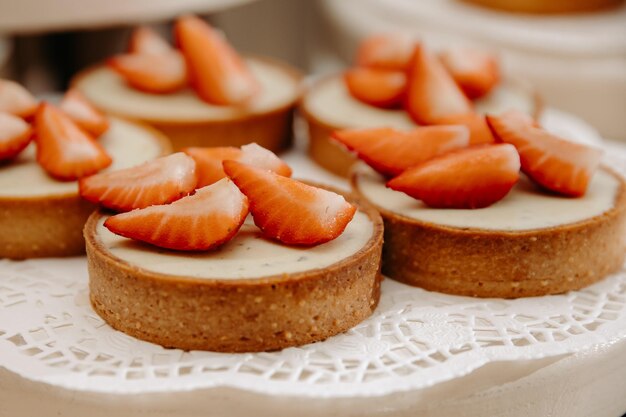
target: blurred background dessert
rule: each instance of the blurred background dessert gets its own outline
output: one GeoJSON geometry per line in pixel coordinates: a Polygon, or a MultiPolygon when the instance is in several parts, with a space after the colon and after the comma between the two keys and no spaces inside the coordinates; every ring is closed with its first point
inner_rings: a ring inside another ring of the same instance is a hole
{"type": "Polygon", "coordinates": [[[191,12],[204,14],[212,24],[226,31],[237,50],[276,57],[314,73],[328,72],[346,66],[352,59],[359,41],[374,32],[406,30],[435,45],[480,45],[501,53],[506,73],[532,82],[548,105],[573,113],[596,127],[605,137],[626,139],[626,119],[622,118],[626,107],[626,7],[621,0],[536,1],[530,0],[507,1],[489,0],[458,1],[453,0],[410,2],[395,0],[305,0],[297,2],[286,0],[188,0],[175,2],[146,0],[103,2],[40,2],[36,0],[23,0],[17,5],[6,3],[0,7],[0,31],[5,38],[0,44],[0,74],[13,76],[34,92],[65,89],[73,73],[122,49],[132,26],[141,23],[152,23],[167,36],[173,18],[182,13],[191,12]]]}
{"type": "Polygon", "coordinates": [[[549,14],[575,13],[590,12],[615,7],[623,3],[623,0],[551,0],[547,1],[541,0],[463,0],[469,3],[474,4],[494,9],[520,13],[549,14]]]}
{"type": "Polygon", "coordinates": [[[349,59],[361,39],[368,33],[395,30],[408,30],[430,43],[443,47],[458,44],[491,48],[499,53],[506,73],[529,81],[540,93],[546,104],[573,113],[593,125],[606,137],[626,139],[626,121],[622,116],[626,110],[626,18],[626,8],[623,3],[618,7],[596,12],[552,15],[538,15],[504,12],[451,0],[414,2],[369,0],[353,1],[322,0],[322,15],[326,26],[324,45],[330,45],[324,57],[349,59]]]}

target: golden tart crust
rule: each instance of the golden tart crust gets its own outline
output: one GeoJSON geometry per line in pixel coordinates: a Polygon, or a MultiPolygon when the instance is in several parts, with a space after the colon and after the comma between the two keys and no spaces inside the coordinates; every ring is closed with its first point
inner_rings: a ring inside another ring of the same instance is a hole
{"type": "MultiPolygon", "coordinates": [[[[77,191],[60,195],[22,196],[0,196],[0,258],[21,259],[45,257],[59,257],[80,255],[85,253],[85,244],[82,231],[84,225],[90,215],[98,207],[80,198],[77,191]]],[[[158,143],[161,150],[160,154],[165,155],[171,152],[171,146],[167,138],[163,134],[148,126],[134,123],[150,133],[158,143]]]]}
{"type": "Polygon", "coordinates": [[[97,237],[97,224],[105,213],[96,211],[89,219],[84,230],[87,252],[91,304],[98,314],[114,328],[137,338],[172,348],[234,352],[270,351],[319,341],[347,330],[371,315],[379,302],[381,281],[380,264],[384,224],[376,210],[351,195],[346,198],[357,205],[373,223],[373,234],[365,245],[353,255],[326,268],[251,279],[205,279],[156,273],[135,266],[112,255],[97,237]]]}
{"type": "MultiPolygon", "coordinates": [[[[279,152],[290,147],[293,141],[292,126],[294,109],[300,98],[300,86],[291,101],[267,110],[251,112],[244,111],[238,112],[234,115],[223,119],[169,120],[157,118],[137,118],[125,113],[114,107],[108,106],[104,107],[93,97],[88,97],[93,105],[108,113],[135,120],[148,124],[162,132],[171,140],[174,152],[186,147],[240,146],[254,142],[274,152],[279,152]]],[[[299,71],[284,63],[263,57],[251,57],[256,61],[279,69],[294,82],[299,85],[303,77],[299,71]]],[[[99,65],[82,71],[73,78],[71,84],[80,90],[82,84],[92,72],[103,67],[99,65]]]]}
{"type": "MultiPolygon", "coordinates": [[[[407,284],[434,291],[458,295],[482,297],[515,298],[556,294],[583,288],[618,270],[623,265],[626,254],[626,181],[618,175],[608,171],[620,180],[620,186],[615,198],[614,206],[604,213],[582,221],[546,228],[517,231],[503,231],[452,227],[414,219],[377,206],[371,202],[381,213],[385,226],[382,269],[384,275],[407,284]]],[[[359,194],[355,172],[351,178],[353,189],[359,194]]]]}
{"type": "MultiPolygon", "coordinates": [[[[348,128],[356,128],[360,127],[358,121],[349,126],[334,125],[323,120],[316,115],[310,108],[307,103],[307,98],[309,94],[314,94],[315,89],[324,83],[331,82],[341,75],[332,75],[323,78],[315,82],[309,87],[300,101],[299,108],[299,112],[307,123],[308,127],[308,151],[309,155],[316,163],[332,173],[342,177],[349,177],[350,173],[351,167],[357,160],[355,156],[340,145],[331,140],[331,133],[337,130],[348,128]]],[[[531,98],[533,105],[533,117],[538,118],[543,108],[543,104],[537,93],[524,83],[513,80],[507,80],[507,84],[510,84],[513,88],[525,91],[531,98]]]]}

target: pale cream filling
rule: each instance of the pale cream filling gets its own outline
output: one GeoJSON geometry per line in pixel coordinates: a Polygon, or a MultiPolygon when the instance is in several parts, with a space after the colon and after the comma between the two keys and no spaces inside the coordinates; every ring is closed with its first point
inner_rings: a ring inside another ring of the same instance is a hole
{"type": "Polygon", "coordinates": [[[614,205],[620,182],[616,177],[603,170],[597,170],[584,197],[576,198],[561,197],[541,191],[523,175],[519,182],[505,198],[489,207],[471,210],[429,208],[419,201],[403,193],[386,188],[383,177],[362,163],[357,166],[356,184],[359,191],[367,200],[384,209],[407,217],[426,222],[465,229],[470,228],[493,230],[518,231],[546,228],[580,221],[600,215],[611,209],[614,205]]]}
{"type": "MultiPolygon", "coordinates": [[[[338,76],[317,83],[305,97],[305,106],[308,111],[321,121],[334,126],[343,127],[360,127],[364,128],[385,126],[399,128],[411,128],[416,126],[406,111],[399,109],[395,110],[381,109],[361,102],[353,98],[348,91],[342,78],[338,76]]],[[[511,109],[517,109],[532,115],[534,111],[534,99],[525,89],[520,86],[505,83],[486,97],[475,102],[475,110],[481,113],[497,113],[511,109]]]]}
{"type": "MultiPolygon", "coordinates": [[[[78,192],[77,181],[59,181],[49,176],[36,162],[36,152],[35,145],[31,144],[20,154],[16,160],[0,165],[0,197],[31,197],[61,195],[78,192]]],[[[98,140],[112,157],[113,162],[107,170],[113,170],[125,168],[136,165],[158,157],[162,153],[161,145],[152,132],[136,124],[115,118],[110,118],[110,128],[98,140]]]]}
{"type": "Polygon", "coordinates": [[[288,273],[295,273],[328,267],[353,255],[365,246],[372,236],[374,228],[372,222],[366,214],[358,211],[343,233],[336,239],[321,245],[310,247],[287,246],[262,237],[260,231],[253,223],[250,216],[237,235],[230,241],[216,250],[204,252],[178,252],[165,250],[154,246],[138,242],[113,234],[103,226],[104,218],[97,225],[97,237],[112,255],[133,265],[151,271],[171,275],[201,278],[239,279],[246,278],[259,278],[288,273]]]}
{"type": "Polygon", "coordinates": [[[76,86],[91,102],[104,111],[146,121],[161,121],[184,122],[220,120],[232,118],[251,113],[260,113],[291,104],[297,99],[299,92],[299,81],[281,67],[260,60],[248,59],[247,61],[253,74],[260,84],[260,91],[246,107],[224,106],[211,105],[201,100],[193,90],[187,89],[169,94],[153,94],[145,93],[128,86],[124,80],[113,71],[104,66],[97,68],[78,79],[76,86]]]}

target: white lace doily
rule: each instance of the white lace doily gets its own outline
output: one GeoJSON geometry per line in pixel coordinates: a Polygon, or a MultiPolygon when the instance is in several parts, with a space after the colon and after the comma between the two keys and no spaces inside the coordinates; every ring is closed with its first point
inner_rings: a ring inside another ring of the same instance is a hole
{"type": "MultiPolygon", "coordinates": [[[[111,328],[91,309],[88,299],[86,260],[82,258],[33,260],[18,262],[0,260],[0,365],[26,378],[71,389],[109,393],[170,392],[226,386],[275,395],[297,395],[307,397],[351,397],[381,395],[421,388],[462,376],[489,362],[532,359],[578,351],[595,344],[626,339],[626,265],[617,273],[583,290],[562,295],[512,300],[467,298],[429,292],[388,280],[383,283],[381,303],[372,317],[344,334],[322,342],[272,353],[232,354],[170,350],[132,338],[111,328]]],[[[608,152],[608,165],[626,172],[626,146],[612,146],[608,152]]]]}
{"type": "Polygon", "coordinates": [[[66,260],[4,261],[0,263],[0,365],[29,379],[77,390],[118,393],[189,390],[201,387],[231,386],[272,394],[330,397],[376,395],[421,388],[463,375],[490,361],[531,359],[577,351],[590,345],[626,337],[626,269],[584,290],[563,295],[514,300],[477,299],[432,293],[388,280],[383,283],[381,304],[372,317],[346,333],[322,342],[272,353],[232,354],[170,350],[138,340],[109,328],[90,307],[88,299],[86,263],[82,257],[66,260]]]}

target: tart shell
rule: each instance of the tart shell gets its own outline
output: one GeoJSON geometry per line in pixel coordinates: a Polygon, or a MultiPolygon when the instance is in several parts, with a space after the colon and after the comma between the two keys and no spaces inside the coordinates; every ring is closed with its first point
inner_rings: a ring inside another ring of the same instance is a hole
{"type": "MultiPolygon", "coordinates": [[[[106,107],[99,107],[97,102],[92,100],[92,104],[104,112],[151,125],[162,132],[170,139],[174,152],[186,147],[240,146],[254,142],[274,152],[279,152],[291,147],[293,140],[293,131],[292,126],[294,109],[300,98],[299,91],[290,102],[262,112],[252,112],[241,111],[235,116],[223,119],[177,121],[154,118],[138,118],[118,111],[114,108],[106,107]]],[[[299,84],[302,78],[301,73],[290,66],[264,57],[252,57],[255,59],[279,68],[299,84]]],[[[91,72],[103,65],[84,70],[75,76],[71,84],[80,89],[79,83],[91,72]]]]}
{"type": "MultiPolygon", "coordinates": [[[[60,257],[80,255],[85,253],[85,245],[82,232],[83,227],[88,218],[97,206],[80,198],[78,191],[61,195],[13,197],[0,197],[0,258],[21,259],[45,257],[60,257]]],[[[151,127],[142,124],[142,128],[150,130],[154,137],[159,142],[162,156],[171,152],[171,146],[165,136],[151,127]]]]}
{"type": "MultiPolygon", "coordinates": [[[[583,221],[547,228],[519,231],[504,231],[451,227],[413,219],[379,207],[385,226],[382,270],[384,275],[407,284],[421,287],[428,290],[452,294],[479,297],[513,298],[556,294],[583,288],[618,270],[623,265],[626,254],[626,182],[613,172],[622,181],[613,208],[602,214],[583,221]]],[[[356,183],[356,174],[352,175],[352,187],[359,193],[356,183]]]]}
{"type": "Polygon", "coordinates": [[[132,336],[170,348],[232,352],[270,351],[319,341],[347,330],[371,315],[379,302],[381,281],[380,264],[384,224],[376,210],[352,197],[346,197],[368,215],[374,224],[373,235],[363,248],[348,258],[322,269],[250,279],[203,279],[162,274],[139,268],[112,255],[97,238],[97,223],[105,213],[97,211],[90,217],[84,229],[90,280],[90,300],[95,311],[111,326],[132,336]]]}
{"type": "MultiPolygon", "coordinates": [[[[333,74],[333,76],[325,77],[312,84],[307,90],[299,105],[299,112],[306,121],[308,126],[309,145],[308,150],[309,155],[318,165],[331,172],[342,177],[349,177],[352,165],[357,161],[356,157],[342,146],[331,139],[331,135],[334,131],[347,128],[347,126],[340,126],[327,123],[316,116],[307,106],[307,94],[315,90],[315,87],[338,76],[333,74]]],[[[542,111],[543,107],[542,101],[536,93],[523,83],[515,80],[510,80],[509,83],[517,88],[527,90],[533,101],[534,106],[533,117],[538,118],[542,111]]],[[[353,127],[359,127],[356,123],[353,127]]]]}
{"type": "Polygon", "coordinates": [[[78,255],[84,253],[84,242],[81,231],[88,217],[94,210],[96,206],[81,199],[76,192],[60,196],[55,196],[28,198],[0,198],[0,258],[20,259],[42,257],[54,257],[78,255]]]}
{"type": "Polygon", "coordinates": [[[238,119],[191,123],[172,123],[161,121],[142,121],[150,124],[167,136],[171,141],[175,152],[187,147],[198,147],[232,146],[239,147],[254,142],[274,152],[278,153],[291,147],[293,139],[292,131],[293,107],[287,106],[261,114],[248,115],[238,119]]]}

